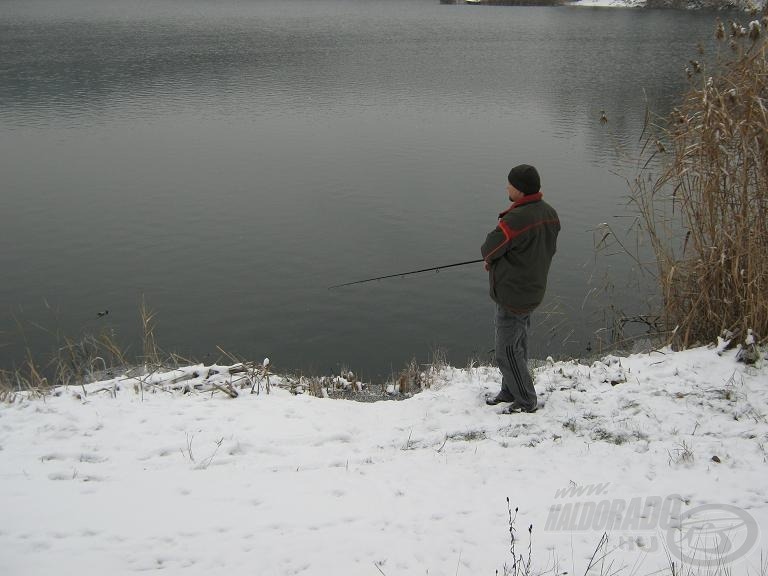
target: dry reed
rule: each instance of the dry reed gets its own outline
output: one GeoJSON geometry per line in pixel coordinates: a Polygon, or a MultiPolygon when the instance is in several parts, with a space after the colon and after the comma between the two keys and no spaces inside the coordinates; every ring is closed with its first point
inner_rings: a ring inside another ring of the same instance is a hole
{"type": "Polygon", "coordinates": [[[661,168],[659,177],[649,181],[647,175],[638,176],[633,183],[633,196],[655,254],[663,300],[663,318],[675,345],[684,347],[710,341],[724,331],[745,334],[751,327],[765,343],[768,333],[768,110],[768,69],[766,35],[768,20],[765,13],[761,24],[756,19],[746,29],[735,23],[730,24],[730,39],[719,22],[715,34],[719,41],[733,45],[727,58],[719,56],[715,74],[708,76],[699,62],[691,62],[691,87],[670,117],[656,126],[654,133],[646,137],[646,145],[655,148],[646,166],[659,159],[661,168]]]}

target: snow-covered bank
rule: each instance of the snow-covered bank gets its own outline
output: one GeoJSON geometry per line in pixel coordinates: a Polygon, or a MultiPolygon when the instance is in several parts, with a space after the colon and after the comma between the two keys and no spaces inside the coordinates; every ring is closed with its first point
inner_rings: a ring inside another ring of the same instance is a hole
{"type": "MultiPolygon", "coordinates": [[[[0,407],[0,573],[7,576],[64,573],[87,575],[158,571],[189,574],[490,575],[510,564],[507,498],[517,507],[518,551],[527,551],[527,525],[533,524],[533,563],[537,569],[584,573],[604,530],[610,531],[612,574],[623,564],[644,575],[669,564],[664,510],[678,523],[692,510],[707,504],[738,512],[763,530],[758,532],[748,524],[727,537],[749,543],[747,556],[732,566],[739,573],[759,573],[760,549],[768,550],[768,463],[768,368],[765,361],[751,368],[735,361],[733,353],[704,348],[677,353],[663,351],[587,364],[553,362],[537,371],[536,385],[544,406],[535,414],[506,415],[484,405],[484,394],[498,391],[498,374],[494,368],[446,369],[432,388],[402,402],[361,403],[296,395],[277,387],[268,395],[165,392],[154,386],[138,391],[124,382],[117,391],[113,381],[89,385],[86,397],[77,388],[44,400],[18,400],[0,407]],[[609,510],[582,524],[576,506],[609,510]]],[[[695,537],[683,547],[697,548],[695,537]]]]}
{"type": "Polygon", "coordinates": [[[583,7],[604,7],[627,8],[633,8],[644,7],[646,3],[646,0],[575,0],[567,3],[568,6],[583,7]]]}
{"type": "Polygon", "coordinates": [[[729,10],[740,9],[747,13],[753,8],[760,10],[765,7],[765,0],[758,0],[755,2],[745,3],[740,8],[738,3],[723,2],[720,6],[717,2],[704,2],[696,0],[691,0],[687,2],[677,2],[674,0],[669,0],[665,2],[649,2],[646,0],[571,0],[566,3],[567,6],[580,7],[600,7],[623,8],[642,8],[647,6],[650,8],[664,8],[687,9],[693,10],[702,9],[714,9],[729,10]]]}

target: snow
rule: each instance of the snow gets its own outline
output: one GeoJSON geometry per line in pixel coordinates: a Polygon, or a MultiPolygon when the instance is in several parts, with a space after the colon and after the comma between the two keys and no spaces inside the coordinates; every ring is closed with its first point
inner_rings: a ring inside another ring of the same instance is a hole
{"type": "Polygon", "coordinates": [[[568,3],[569,6],[587,7],[605,7],[628,8],[643,7],[645,4],[645,0],[576,0],[568,3]]]}
{"type": "Polygon", "coordinates": [[[736,573],[759,573],[760,551],[768,550],[768,495],[766,488],[768,433],[768,366],[763,358],[753,367],[735,361],[735,351],[711,347],[679,352],[665,350],[627,357],[612,356],[596,363],[550,362],[536,371],[536,386],[543,406],[536,414],[501,414],[502,406],[486,407],[484,396],[498,392],[499,373],[493,368],[443,369],[431,388],[405,400],[367,403],[290,394],[280,376],[272,375],[271,393],[251,394],[248,373],[229,374],[228,367],[193,366],[136,380],[122,378],[61,390],[40,400],[21,395],[0,406],[0,574],[33,576],[57,573],[88,575],[162,571],[187,574],[489,575],[511,564],[507,501],[516,508],[517,551],[528,555],[528,525],[533,524],[532,563],[537,572],[554,569],[584,574],[604,530],[597,520],[585,527],[566,517],[580,501],[625,512],[625,520],[610,529],[612,573],[621,565],[641,575],[669,566],[665,524],[646,511],[671,508],[671,525],[682,523],[686,512],[706,504],[741,510],[762,529],[743,558],[735,560],[736,573]],[[235,399],[221,390],[236,390],[235,399]]]}

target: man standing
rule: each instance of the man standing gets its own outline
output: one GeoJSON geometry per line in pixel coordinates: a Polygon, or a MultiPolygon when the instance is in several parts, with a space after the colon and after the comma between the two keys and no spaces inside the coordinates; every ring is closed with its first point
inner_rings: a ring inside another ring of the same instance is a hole
{"type": "Polygon", "coordinates": [[[489,273],[490,295],[497,305],[495,328],[495,356],[502,375],[501,390],[497,395],[486,399],[487,404],[494,405],[504,402],[512,403],[507,412],[535,412],[537,408],[537,396],[527,364],[528,357],[527,340],[531,312],[540,304],[544,297],[551,260],[556,250],[556,240],[561,226],[555,210],[542,199],[539,174],[533,166],[522,164],[509,171],[507,191],[513,206],[499,215],[498,225],[488,236],[481,249],[489,273]]]}

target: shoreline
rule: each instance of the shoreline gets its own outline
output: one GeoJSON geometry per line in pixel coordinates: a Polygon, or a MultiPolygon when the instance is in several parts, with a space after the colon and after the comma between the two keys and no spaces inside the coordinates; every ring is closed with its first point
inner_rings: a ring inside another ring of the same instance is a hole
{"type": "MultiPolygon", "coordinates": [[[[286,390],[295,395],[306,395],[332,399],[371,402],[408,399],[435,386],[446,372],[458,373],[479,370],[490,371],[500,382],[501,374],[495,365],[472,361],[464,368],[458,368],[446,362],[444,358],[437,356],[430,364],[420,364],[413,361],[388,379],[380,381],[365,381],[351,371],[343,371],[338,374],[308,376],[293,371],[273,372],[269,357],[261,363],[232,359],[232,364],[200,363],[172,366],[161,363],[117,366],[92,372],[68,383],[35,388],[16,389],[0,386],[0,403],[13,403],[17,400],[56,397],[70,391],[82,401],[90,394],[107,392],[114,397],[123,390],[132,389],[136,394],[159,391],[186,394],[203,392],[222,393],[235,399],[242,395],[269,393],[270,388],[286,390]]],[[[752,343],[745,345],[719,339],[717,343],[676,351],[665,345],[653,346],[650,339],[639,340],[633,350],[615,348],[577,358],[572,357],[539,359],[531,358],[528,362],[529,371],[535,376],[556,366],[605,366],[603,372],[614,374],[608,378],[613,385],[627,380],[621,369],[617,372],[609,367],[634,358],[656,355],[683,355],[693,350],[713,350],[718,356],[730,351],[741,359],[748,358],[747,364],[761,366],[768,360],[768,349],[752,343]]]]}
{"type": "MultiPolygon", "coordinates": [[[[228,354],[220,354],[218,359],[212,362],[193,357],[180,356],[173,353],[162,359],[157,351],[150,352],[150,361],[106,364],[101,356],[80,366],[78,374],[66,373],[68,381],[62,382],[61,365],[51,370],[34,363],[26,368],[39,377],[35,385],[25,379],[26,374],[20,369],[0,369],[0,403],[7,394],[22,394],[32,391],[43,397],[72,388],[98,387],[102,392],[108,387],[123,384],[144,383],[154,387],[170,380],[173,385],[222,374],[231,370],[230,377],[245,374],[252,378],[262,373],[265,366],[269,366],[268,375],[275,380],[277,386],[293,390],[298,387],[309,391],[310,384],[322,383],[327,390],[325,397],[330,397],[370,402],[381,400],[403,399],[397,384],[405,379],[409,382],[406,397],[412,396],[417,383],[431,379],[430,375],[447,368],[458,370],[473,368],[491,368],[499,372],[493,362],[474,357],[467,358],[463,368],[448,361],[438,349],[427,362],[418,362],[413,355],[409,361],[387,375],[367,376],[365,370],[356,373],[348,368],[352,364],[340,361],[333,364],[342,368],[333,372],[315,373],[285,365],[275,373],[268,357],[261,363],[228,354]],[[10,385],[14,379],[17,383],[16,388],[10,385]],[[23,381],[28,385],[22,387],[19,383],[23,381]]],[[[551,354],[544,358],[532,357],[527,360],[530,373],[553,363],[572,362],[590,365],[607,357],[627,357],[638,354],[649,354],[667,347],[662,341],[645,335],[581,355],[551,354]]]]}

